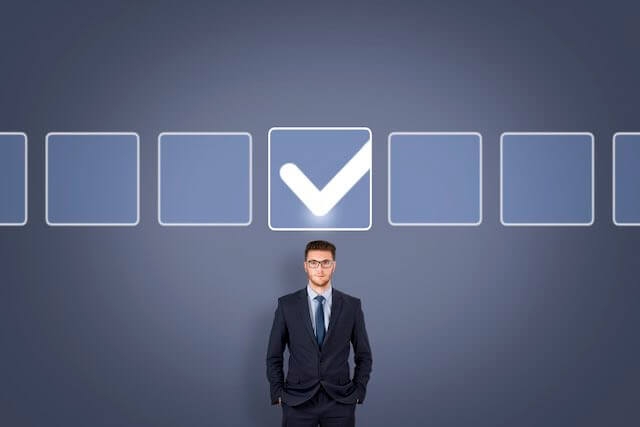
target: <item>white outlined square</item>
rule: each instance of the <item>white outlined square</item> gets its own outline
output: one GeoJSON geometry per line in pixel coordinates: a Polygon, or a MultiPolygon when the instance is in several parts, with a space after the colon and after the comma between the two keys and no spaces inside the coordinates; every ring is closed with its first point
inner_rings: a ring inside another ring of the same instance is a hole
{"type": "Polygon", "coordinates": [[[594,135],[590,132],[503,132],[500,137],[500,221],[503,226],[590,226],[594,223],[595,217],[595,172],[594,135]],[[548,223],[544,222],[534,223],[510,223],[504,221],[503,185],[503,145],[504,137],[509,135],[522,136],[559,136],[572,135],[587,136],[590,138],[591,146],[591,218],[589,222],[568,223],[548,223]]]}
{"type": "Polygon", "coordinates": [[[272,206],[271,199],[272,187],[271,172],[272,157],[271,155],[272,133],[275,131],[366,131],[368,134],[368,143],[373,143],[372,133],[370,128],[366,127],[271,127],[268,133],[268,165],[267,170],[268,186],[268,226],[270,230],[275,231],[367,231],[371,229],[372,225],[372,203],[373,195],[372,186],[373,164],[373,150],[371,150],[371,156],[368,169],[369,177],[369,188],[368,225],[365,227],[274,227],[272,223],[272,218],[271,210],[272,206]]]}
{"type": "Polygon", "coordinates": [[[25,226],[28,221],[28,154],[28,138],[25,132],[0,132],[0,136],[22,136],[24,143],[24,220],[21,222],[0,222],[0,226],[25,226]]]}
{"type": "Polygon", "coordinates": [[[477,132],[391,132],[388,136],[387,140],[388,144],[388,159],[387,164],[388,168],[387,193],[387,217],[388,223],[392,226],[478,226],[482,223],[483,217],[483,193],[482,189],[483,185],[483,174],[482,135],[477,132]],[[479,218],[477,222],[451,222],[447,223],[443,222],[415,222],[409,223],[393,222],[391,219],[391,206],[392,201],[391,186],[391,147],[392,137],[402,135],[427,136],[455,136],[459,135],[461,136],[470,135],[478,137],[479,147],[479,218]]]}
{"type": "Polygon", "coordinates": [[[616,140],[618,136],[635,136],[640,137],[640,132],[617,132],[613,135],[612,150],[612,218],[614,225],[622,227],[629,226],[640,226],[640,222],[621,222],[617,221],[616,216],[616,140]]]}
{"type": "Polygon", "coordinates": [[[50,132],[46,134],[45,147],[45,220],[48,226],[69,226],[73,227],[94,226],[138,226],[140,219],[140,138],[137,132],[50,132]],[[136,216],[136,221],[129,223],[124,222],[120,223],[106,223],[98,222],[76,223],[78,222],[70,223],[52,222],[49,218],[49,138],[52,136],[83,136],[81,135],[92,136],[134,136],[136,140],[136,216]]]}
{"type": "Polygon", "coordinates": [[[249,132],[163,132],[158,135],[158,172],[157,181],[158,187],[157,210],[157,215],[158,223],[163,226],[177,227],[184,226],[249,226],[252,222],[253,175],[252,172],[253,165],[252,154],[253,149],[252,136],[249,132]],[[178,223],[174,222],[168,222],[162,221],[161,208],[162,183],[161,166],[162,137],[165,136],[224,136],[228,135],[233,136],[247,136],[249,143],[248,150],[249,154],[248,158],[249,184],[249,190],[248,194],[249,200],[249,218],[247,222],[231,222],[225,223],[203,222],[178,223]]]}

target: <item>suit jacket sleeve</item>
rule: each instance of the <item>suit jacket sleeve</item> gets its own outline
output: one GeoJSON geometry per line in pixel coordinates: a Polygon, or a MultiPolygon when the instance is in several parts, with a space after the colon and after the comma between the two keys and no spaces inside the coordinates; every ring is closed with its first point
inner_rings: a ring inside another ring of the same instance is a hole
{"type": "Polygon", "coordinates": [[[266,370],[267,378],[270,384],[270,392],[272,405],[278,404],[278,398],[282,396],[284,380],[283,361],[283,354],[288,341],[288,333],[283,313],[281,299],[279,299],[274,318],[268,345],[266,361],[266,370]]]}
{"type": "Polygon", "coordinates": [[[365,398],[367,385],[372,367],[372,356],[367,333],[360,299],[357,299],[356,318],[354,328],[352,332],[351,340],[354,350],[354,357],[355,365],[353,382],[357,385],[359,404],[362,404],[365,398]]]}

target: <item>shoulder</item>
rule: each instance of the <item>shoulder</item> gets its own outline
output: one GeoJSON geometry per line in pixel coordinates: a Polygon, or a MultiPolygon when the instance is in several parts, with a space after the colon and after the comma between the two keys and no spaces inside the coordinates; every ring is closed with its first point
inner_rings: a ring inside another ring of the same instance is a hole
{"type": "Polygon", "coordinates": [[[355,307],[359,307],[361,304],[361,299],[351,295],[345,292],[338,290],[334,288],[332,291],[335,295],[339,296],[343,301],[346,304],[355,308],[355,307]]]}
{"type": "Polygon", "coordinates": [[[288,305],[293,302],[297,301],[306,291],[306,287],[305,289],[299,289],[295,291],[285,295],[279,297],[278,300],[278,304],[281,305],[288,305]]]}

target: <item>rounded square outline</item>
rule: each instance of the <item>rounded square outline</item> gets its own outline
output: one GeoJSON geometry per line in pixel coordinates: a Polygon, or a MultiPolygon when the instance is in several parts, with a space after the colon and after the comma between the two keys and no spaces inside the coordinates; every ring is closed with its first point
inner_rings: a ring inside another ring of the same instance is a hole
{"type": "Polygon", "coordinates": [[[372,187],[373,165],[373,141],[372,132],[369,127],[362,126],[358,127],[271,127],[268,132],[268,168],[267,166],[268,207],[267,211],[268,217],[268,226],[271,231],[359,231],[369,231],[372,227],[372,216],[373,194],[372,187]],[[364,228],[329,228],[325,227],[315,228],[313,227],[275,228],[271,225],[271,149],[271,133],[275,130],[362,130],[366,130],[369,136],[369,140],[372,144],[372,155],[369,172],[369,225],[364,228]]]}
{"type": "Polygon", "coordinates": [[[251,225],[253,217],[252,213],[253,183],[253,175],[252,171],[253,165],[253,145],[251,133],[247,132],[161,132],[157,138],[157,192],[157,219],[159,224],[166,227],[170,227],[221,226],[247,226],[251,225]],[[161,219],[161,140],[164,135],[171,136],[191,135],[198,136],[214,136],[237,135],[248,136],[249,140],[249,220],[245,223],[179,223],[163,222],[161,219]]]}
{"type": "Polygon", "coordinates": [[[138,225],[140,221],[140,138],[138,133],[134,132],[50,132],[46,134],[45,143],[45,220],[47,225],[56,227],[61,226],[75,227],[94,226],[102,227],[103,226],[114,226],[119,227],[121,226],[134,227],[138,225]],[[51,222],[49,219],[48,204],[49,195],[48,180],[49,158],[48,154],[49,148],[49,137],[58,135],[114,135],[136,136],[137,175],[136,220],[134,223],[63,223],[51,222]]]}
{"type": "Polygon", "coordinates": [[[483,150],[482,135],[478,132],[451,132],[425,131],[409,132],[400,131],[389,133],[387,140],[388,144],[388,156],[387,203],[387,220],[390,225],[396,227],[425,226],[437,227],[440,226],[478,226],[482,224],[483,218],[483,150]],[[396,135],[415,135],[419,136],[430,135],[470,135],[477,136],[479,144],[479,220],[475,222],[447,223],[404,223],[391,221],[391,138],[396,135]]]}
{"type": "Polygon", "coordinates": [[[4,223],[0,222],[0,226],[25,226],[28,221],[28,138],[25,132],[0,132],[0,136],[4,135],[11,136],[22,136],[24,143],[24,206],[24,218],[23,222],[17,223],[4,223]]]}
{"type": "Polygon", "coordinates": [[[616,219],[616,156],[616,139],[619,135],[622,136],[636,136],[640,137],[640,132],[617,132],[613,134],[612,143],[612,220],[615,225],[621,227],[627,227],[640,226],[640,222],[618,222],[616,219]]]}
{"type": "Polygon", "coordinates": [[[595,159],[594,142],[595,138],[592,132],[503,132],[500,136],[500,221],[503,226],[511,227],[526,226],[592,226],[595,220],[595,159]],[[503,213],[503,139],[505,135],[523,135],[544,136],[567,135],[576,135],[589,136],[591,141],[591,218],[590,222],[580,223],[508,223],[504,222],[503,213]]]}

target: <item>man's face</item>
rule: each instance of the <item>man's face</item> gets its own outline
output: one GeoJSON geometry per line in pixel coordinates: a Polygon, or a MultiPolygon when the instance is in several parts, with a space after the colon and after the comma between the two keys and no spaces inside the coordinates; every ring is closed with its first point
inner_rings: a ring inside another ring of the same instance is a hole
{"type": "Polygon", "coordinates": [[[336,262],[333,259],[331,251],[327,250],[309,250],[304,264],[304,268],[310,282],[312,282],[315,286],[322,287],[327,286],[335,269],[336,262]],[[310,265],[310,260],[312,264],[316,264],[317,266],[310,265]],[[315,263],[312,261],[318,261],[315,263]]]}

